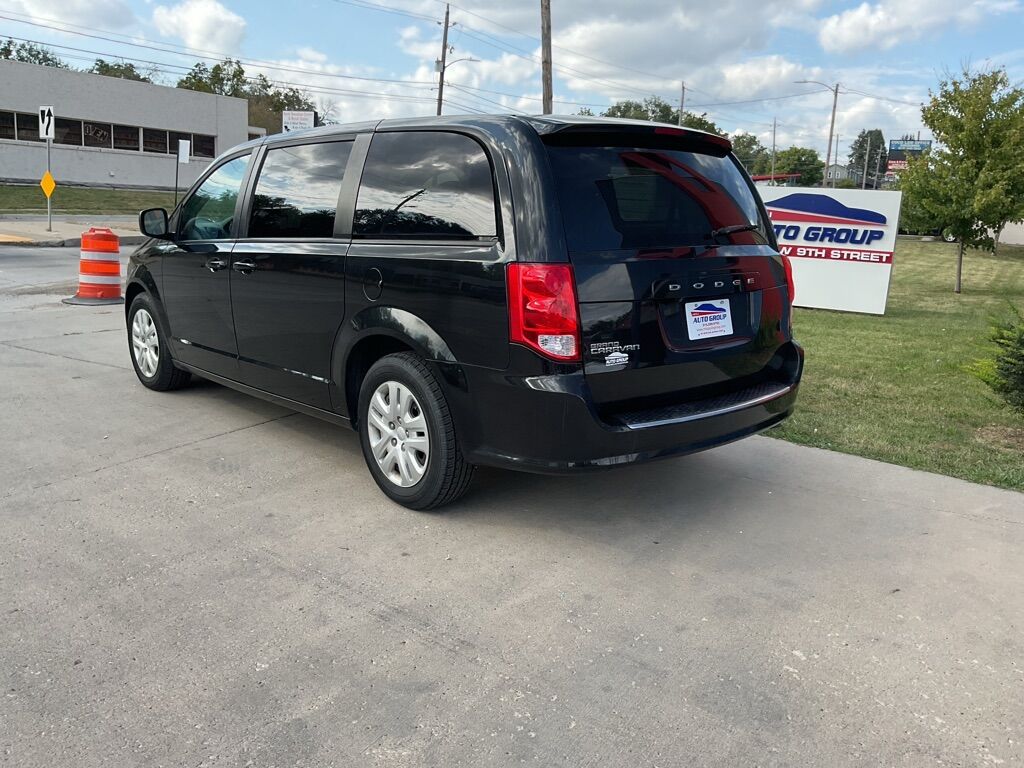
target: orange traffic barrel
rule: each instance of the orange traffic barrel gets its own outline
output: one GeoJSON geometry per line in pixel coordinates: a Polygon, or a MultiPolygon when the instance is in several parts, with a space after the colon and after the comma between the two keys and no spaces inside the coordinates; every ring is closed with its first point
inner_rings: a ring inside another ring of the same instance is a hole
{"type": "Polygon", "coordinates": [[[82,234],[80,258],[79,287],[75,296],[65,299],[64,303],[91,305],[124,303],[121,291],[121,270],[119,258],[119,237],[109,228],[92,227],[82,234]]]}

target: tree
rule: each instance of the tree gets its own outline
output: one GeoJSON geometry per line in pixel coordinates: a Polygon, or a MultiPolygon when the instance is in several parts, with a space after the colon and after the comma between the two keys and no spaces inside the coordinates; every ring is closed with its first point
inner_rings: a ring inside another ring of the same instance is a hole
{"type": "Polygon", "coordinates": [[[285,110],[315,111],[315,105],[307,95],[297,88],[280,88],[275,86],[262,74],[255,77],[248,77],[240,62],[229,58],[211,67],[199,62],[177,83],[176,87],[222,95],[248,99],[248,120],[251,125],[263,127],[269,134],[281,132],[281,113],[285,110]]]}
{"type": "Polygon", "coordinates": [[[623,118],[670,123],[676,123],[679,114],[668,102],[657,96],[646,97],[643,102],[631,100],[618,102],[607,109],[603,114],[608,117],[623,118]]]}
{"type": "MultiPolygon", "coordinates": [[[[707,113],[696,114],[688,111],[684,111],[681,123],[683,126],[719,135],[724,137],[728,134],[707,117],[707,113]]],[[[678,115],[678,110],[674,112],[678,115]]]]}
{"type": "Polygon", "coordinates": [[[61,69],[71,69],[68,65],[49,49],[36,44],[26,42],[16,43],[13,39],[9,38],[0,44],[0,59],[9,60],[53,67],[61,69]]]}
{"type": "Polygon", "coordinates": [[[244,98],[249,97],[249,86],[244,69],[239,61],[228,58],[212,67],[200,62],[194,65],[187,75],[179,80],[176,87],[233,97],[244,98]]]}
{"type": "Polygon", "coordinates": [[[877,188],[879,180],[875,174],[875,168],[885,169],[887,164],[887,146],[881,129],[861,130],[856,138],[851,144],[848,159],[848,166],[853,174],[859,178],[863,176],[867,167],[868,185],[873,188],[877,188]],[[867,154],[867,164],[865,167],[865,158],[867,154]]]}
{"type": "Polygon", "coordinates": [[[963,72],[942,82],[922,110],[922,120],[931,130],[939,146],[917,158],[908,158],[908,170],[901,176],[901,188],[929,227],[946,229],[959,242],[954,292],[961,293],[964,250],[968,246],[994,251],[999,235],[1006,223],[1024,219],[1024,87],[1011,86],[1005,69],[973,72],[965,68],[963,72]]]}
{"type": "Polygon", "coordinates": [[[766,162],[770,167],[770,154],[755,135],[738,131],[729,137],[733,147],[733,152],[749,173],[761,173],[760,169],[766,162]]]}
{"type": "MultiPolygon", "coordinates": [[[[679,123],[679,111],[663,99],[657,96],[646,97],[643,102],[632,100],[618,102],[610,107],[604,112],[602,116],[610,117],[652,121],[673,124],[679,123]]],[[[725,132],[721,129],[703,113],[699,115],[684,110],[682,125],[688,127],[725,136],[725,132]]]]}
{"type": "Polygon", "coordinates": [[[776,154],[776,174],[784,174],[800,173],[798,181],[801,186],[818,186],[824,179],[824,163],[819,157],[816,151],[812,149],[793,146],[776,154]]]}
{"type": "Polygon", "coordinates": [[[103,59],[97,59],[93,65],[88,71],[95,74],[129,80],[151,83],[156,71],[152,70],[143,72],[136,68],[134,64],[127,62],[109,62],[103,59]]]}

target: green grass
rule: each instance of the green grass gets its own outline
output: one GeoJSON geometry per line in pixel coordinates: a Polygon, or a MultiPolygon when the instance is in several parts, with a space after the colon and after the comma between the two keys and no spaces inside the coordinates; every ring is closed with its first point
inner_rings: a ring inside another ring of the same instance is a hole
{"type": "MultiPolygon", "coordinates": [[[[126,190],[65,186],[58,185],[52,196],[54,214],[135,214],[144,208],[157,207],[173,208],[174,192],[143,190],[126,190]]],[[[38,185],[0,185],[0,214],[44,214],[46,210],[46,198],[38,185]]]]}
{"type": "Polygon", "coordinates": [[[1006,407],[998,396],[966,369],[969,364],[992,353],[987,334],[991,316],[1008,312],[1008,301],[1024,309],[1024,247],[1001,246],[998,256],[970,250],[965,257],[963,294],[953,294],[956,245],[901,239],[897,247],[887,313],[881,317],[796,308],[794,322],[796,339],[807,349],[805,373],[795,415],[772,435],[794,442],[839,451],[1012,489],[1024,490],[1024,417],[1006,407]]]}

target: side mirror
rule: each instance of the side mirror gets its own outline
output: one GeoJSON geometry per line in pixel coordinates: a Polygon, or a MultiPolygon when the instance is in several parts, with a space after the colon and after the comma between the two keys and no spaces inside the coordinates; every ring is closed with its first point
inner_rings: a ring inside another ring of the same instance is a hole
{"type": "Polygon", "coordinates": [[[139,215],[139,230],[146,236],[159,239],[172,239],[169,232],[168,215],[166,210],[162,208],[152,208],[141,211],[139,215]]]}

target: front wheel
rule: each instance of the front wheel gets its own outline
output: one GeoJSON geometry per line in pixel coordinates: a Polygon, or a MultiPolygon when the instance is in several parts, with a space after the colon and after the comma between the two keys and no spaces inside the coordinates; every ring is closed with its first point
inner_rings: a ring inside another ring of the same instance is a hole
{"type": "Polygon", "coordinates": [[[449,408],[439,383],[427,364],[412,352],[386,355],[370,368],[361,386],[358,411],[360,440],[365,460],[377,484],[389,498],[411,509],[428,510],[453,502],[463,495],[470,484],[473,468],[462,456],[449,408]]]}
{"type": "Polygon", "coordinates": [[[140,294],[132,301],[127,318],[129,346],[134,369],[141,383],[148,388],[159,391],[168,391],[183,387],[190,380],[190,373],[177,368],[174,364],[169,352],[165,334],[161,331],[152,302],[145,294],[140,294]]]}

